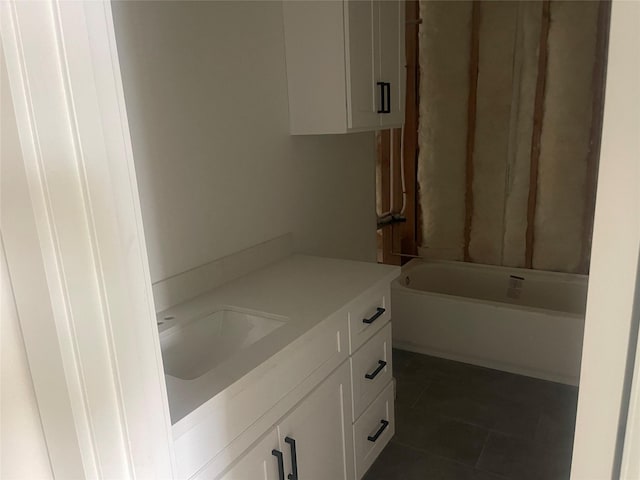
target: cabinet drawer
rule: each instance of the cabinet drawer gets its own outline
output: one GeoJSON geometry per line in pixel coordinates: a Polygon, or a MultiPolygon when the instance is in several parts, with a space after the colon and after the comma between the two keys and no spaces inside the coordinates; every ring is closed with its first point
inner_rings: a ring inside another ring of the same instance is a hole
{"type": "Polygon", "coordinates": [[[356,479],[360,479],[366,472],[392,437],[395,431],[393,382],[389,382],[383,391],[369,407],[365,411],[353,426],[354,431],[355,451],[356,479]]]}
{"type": "Polygon", "coordinates": [[[354,422],[366,408],[376,397],[392,378],[392,356],[391,352],[392,334],[392,325],[389,321],[374,337],[369,340],[350,358],[353,395],[353,407],[352,412],[354,422]]]}
{"type": "Polygon", "coordinates": [[[391,317],[390,306],[390,285],[386,284],[364,294],[354,301],[353,305],[349,310],[349,323],[350,353],[352,354],[387,323],[391,317]]]}

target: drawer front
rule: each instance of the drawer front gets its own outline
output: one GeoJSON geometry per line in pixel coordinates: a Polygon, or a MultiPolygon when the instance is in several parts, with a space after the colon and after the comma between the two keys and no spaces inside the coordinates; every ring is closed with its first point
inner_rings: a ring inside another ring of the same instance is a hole
{"type": "Polygon", "coordinates": [[[389,382],[383,391],[354,424],[356,478],[360,480],[390,440],[395,432],[393,382],[389,382]]]}
{"type": "Polygon", "coordinates": [[[392,378],[392,323],[388,322],[374,337],[369,340],[350,358],[353,395],[353,421],[355,421],[384,388],[392,378]]]}
{"type": "Polygon", "coordinates": [[[390,285],[387,284],[370,292],[365,293],[353,302],[353,306],[349,310],[349,321],[350,353],[352,354],[370,338],[382,328],[391,319],[390,285]]]}

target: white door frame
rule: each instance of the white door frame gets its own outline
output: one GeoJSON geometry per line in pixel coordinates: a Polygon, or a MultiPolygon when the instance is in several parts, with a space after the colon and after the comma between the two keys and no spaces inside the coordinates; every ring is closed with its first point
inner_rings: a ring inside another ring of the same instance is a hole
{"type": "MultiPolygon", "coordinates": [[[[640,478],[640,338],[638,335],[638,329],[640,321],[640,260],[638,263],[634,307],[634,325],[632,329],[632,339],[635,335],[636,342],[630,344],[631,348],[635,347],[635,350],[628,363],[628,378],[632,376],[628,401],[623,404],[627,415],[621,419],[625,421],[624,438],[624,443],[622,447],[622,456],[620,470],[620,477],[624,479],[636,479],[640,478]]],[[[640,81],[640,74],[636,80],[640,81]]]]}
{"type": "MultiPolygon", "coordinates": [[[[603,129],[585,327],[578,407],[571,479],[577,480],[618,478],[622,471],[622,478],[638,479],[637,475],[624,476],[633,471],[621,465],[630,381],[633,374],[634,337],[638,312],[634,312],[638,259],[640,244],[640,58],[638,54],[640,22],[640,2],[613,1],[612,6],[603,129]]],[[[637,423],[639,403],[632,403],[629,419],[637,423]]],[[[639,433],[638,426],[630,423],[627,429],[627,439],[639,433]]],[[[640,457],[637,445],[635,461],[640,457]]]]}
{"type": "Polygon", "coordinates": [[[174,469],[170,421],[131,146],[110,4],[106,2],[71,2],[54,0],[27,2],[13,0],[0,2],[1,36],[23,159],[2,159],[1,229],[31,372],[54,476],[58,478],[172,478],[174,469]]]}
{"type": "MultiPolygon", "coordinates": [[[[102,2],[67,2],[60,0],[30,2],[0,1],[1,34],[24,161],[2,161],[2,195],[0,224],[32,375],[53,471],[58,478],[170,478],[174,470],[170,423],[131,146],[110,5],[102,2]]],[[[638,120],[637,46],[627,39],[636,37],[640,18],[632,6],[629,14],[615,1],[613,7],[604,127],[580,393],[572,479],[609,478],[622,445],[617,444],[627,359],[639,238],[638,171],[638,120]]],[[[627,431],[628,448],[624,459],[632,458],[638,435],[638,387],[634,387],[627,431]]],[[[623,461],[622,470],[633,476],[633,463],[623,461]]]]}

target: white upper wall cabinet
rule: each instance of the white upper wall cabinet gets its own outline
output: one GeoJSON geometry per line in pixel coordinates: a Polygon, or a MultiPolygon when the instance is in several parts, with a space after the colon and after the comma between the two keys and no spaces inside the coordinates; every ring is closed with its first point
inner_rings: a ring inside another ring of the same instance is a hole
{"type": "Polygon", "coordinates": [[[379,14],[378,22],[379,26],[379,65],[380,69],[379,78],[381,82],[387,82],[386,114],[380,116],[380,123],[382,127],[387,128],[398,127],[404,123],[405,89],[406,82],[405,77],[406,72],[405,45],[405,6],[404,1],[393,1],[383,0],[374,2],[377,6],[379,14]]]}
{"type": "Polygon", "coordinates": [[[404,119],[405,56],[404,1],[358,0],[322,0],[302,2],[285,1],[283,5],[289,102],[290,134],[317,134],[340,133],[374,130],[401,126],[404,119]]]}

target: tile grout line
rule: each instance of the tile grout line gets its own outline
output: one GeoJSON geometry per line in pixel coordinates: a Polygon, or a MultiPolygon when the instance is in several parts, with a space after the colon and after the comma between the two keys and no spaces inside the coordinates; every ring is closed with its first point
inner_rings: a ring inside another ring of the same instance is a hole
{"type": "MultiPolygon", "coordinates": [[[[509,478],[503,475],[478,467],[477,462],[473,465],[468,464],[452,458],[448,457],[423,449],[395,440],[390,440],[395,444],[413,451],[423,457],[431,456],[471,470],[475,470],[492,475],[501,480],[509,480],[509,478]]],[[[484,451],[484,447],[488,441],[490,430],[487,433],[487,438],[478,458],[478,461],[484,451]]]]}
{"type": "MultiPolygon", "coordinates": [[[[538,449],[548,449],[547,443],[541,440],[540,434],[544,411],[548,400],[565,400],[564,389],[558,389],[556,385],[549,385],[550,382],[534,379],[530,382],[525,381],[521,386],[517,381],[521,377],[509,375],[505,378],[478,377],[473,370],[464,369],[448,372],[434,366],[418,364],[415,368],[402,370],[416,378],[430,375],[420,375],[420,372],[427,374],[432,373],[436,374],[423,383],[417,380],[418,393],[414,401],[404,405],[409,405],[408,409],[417,412],[423,410],[419,407],[424,398],[428,397],[428,392],[439,392],[437,380],[441,379],[446,383],[452,382],[453,389],[461,387],[467,374],[481,381],[478,385],[482,394],[487,386],[492,395],[472,398],[473,402],[482,405],[493,404],[505,400],[520,405],[534,406],[531,413],[535,416],[522,425],[520,430],[531,433],[523,435],[512,432],[504,432],[499,429],[500,423],[489,415],[489,427],[458,417],[444,414],[437,409],[430,408],[428,402],[424,409],[426,413],[435,414],[442,418],[477,429],[482,429],[486,436],[475,462],[471,463],[452,458],[418,446],[393,439],[393,443],[426,458],[440,459],[468,470],[487,474],[501,480],[510,480],[508,476],[479,467],[486,452],[490,458],[490,440],[493,433],[494,438],[502,437],[525,442],[538,449]],[[534,392],[542,392],[541,402],[535,402],[531,405],[520,398],[521,394],[526,393],[531,388],[534,392]],[[513,392],[503,392],[502,387],[507,387],[513,392]]],[[[569,393],[575,395],[572,388],[569,393]]],[[[551,402],[551,406],[559,402],[551,402]]],[[[415,363],[408,360],[408,364],[415,363]]]]}
{"type": "MultiPolygon", "coordinates": [[[[419,448],[396,440],[392,440],[395,444],[414,451],[424,456],[429,456],[444,460],[449,462],[472,470],[477,468],[475,465],[471,465],[458,460],[435,453],[431,451],[419,448]]],[[[494,473],[490,472],[486,472],[489,473],[494,473]]]]}
{"type": "Polygon", "coordinates": [[[415,408],[417,405],[419,401],[432,384],[433,383],[433,379],[429,379],[428,383],[422,388],[415,401],[411,404],[410,408],[415,408]]]}
{"type": "Polygon", "coordinates": [[[491,430],[488,430],[487,433],[483,446],[474,465],[474,469],[479,469],[478,465],[487,445],[489,441],[489,437],[491,436],[491,430]]]}
{"type": "Polygon", "coordinates": [[[538,420],[536,426],[534,434],[534,440],[538,440],[537,439],[539,436],[540,425],[542,421],[542,417],[543,413],[541,411],[538,416],[538,420]]]}

